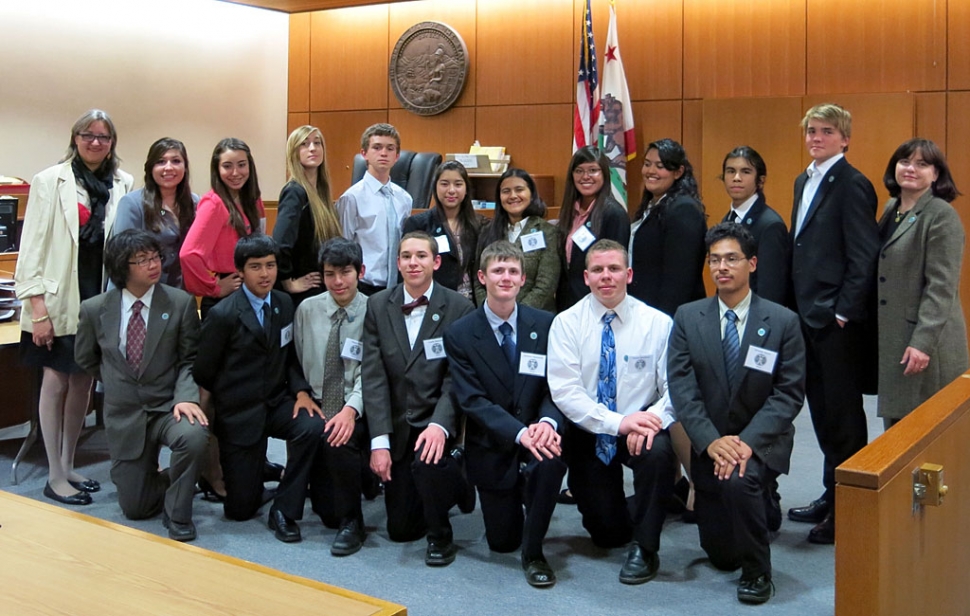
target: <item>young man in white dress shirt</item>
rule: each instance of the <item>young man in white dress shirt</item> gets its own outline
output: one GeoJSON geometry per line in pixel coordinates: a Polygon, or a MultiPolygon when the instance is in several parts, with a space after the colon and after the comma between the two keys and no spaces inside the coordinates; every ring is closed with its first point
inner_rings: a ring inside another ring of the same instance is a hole
{"type": "Polygon", "coordinates": [[[664,503],[672,493],[676,462],[667,428],[675,421],[667,390],[666,349],[672,322],[667,315],[626,294],[633,275],[626,249],[614,240],[599,240],[587,251],[584,278],[592,293],[556,317],[549,334],[548,377],[552,400],[570,422],[562,449],[569,471],[569,485],[583,518],[583,524],[597,546],[608,548],[624,545],[633,540],[618,578],[624,584],[641,584],[654,578],[659,568],[659,540],[665,516],[664,503]],[[633,469],[635,494],[628,506],[623,487],[623,464],[633,469]]]}

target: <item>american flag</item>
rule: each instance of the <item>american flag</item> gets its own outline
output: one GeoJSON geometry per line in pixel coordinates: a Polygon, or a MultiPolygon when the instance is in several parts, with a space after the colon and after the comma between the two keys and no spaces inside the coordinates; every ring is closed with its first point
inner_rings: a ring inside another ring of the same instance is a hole
{"type": "Polygon", "coordinates": [[[600,109],[598,75],[591,14],[590,0],[586,0],[583,22],[583,26],[579,62],[576,108],[574,114],[574,127],[573,152],[588,145],[597,145],[596,133],[599,122],[599,113],[600,109]]]}

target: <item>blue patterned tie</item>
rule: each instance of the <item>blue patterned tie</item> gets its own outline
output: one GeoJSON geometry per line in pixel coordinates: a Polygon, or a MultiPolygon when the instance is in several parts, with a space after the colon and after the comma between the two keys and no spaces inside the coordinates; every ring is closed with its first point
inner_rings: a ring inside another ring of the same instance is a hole
{"type": "MultiPolygon", "coordinates": [[[[617,411],[616,402],[616,362],[615,341],[611,323],[617,315],[612,312],[607,312],[602,319],[604,325],[601,340],[601,347],[597,391],[597,401],[613,412],[617,411]]],[[[596,438],[595,454],[606,465],[610,464],[617,451],[615,436],[604,434],[598,434],[596,438]]]]}
{"type": "Polygon", "coordinates": [[[502,335],[502,342],[501,344],[502,350],[509,364],[514,370],[515,366],[516,346],[513,337],[513,331],[511,326],[508,322],[504,322],[498,327],[499,331],[502,335]]]}
{"type": "Polygon", "coordinates": [[[740,355],[740,344],[738,331],[737,327],[738,317],[733,310],[726,310],[725,317],[727,321],[724,335],[722,339],[722,345],[727,376],[729,385],[733,387],[737,374],[738,366],[740,355]]]}

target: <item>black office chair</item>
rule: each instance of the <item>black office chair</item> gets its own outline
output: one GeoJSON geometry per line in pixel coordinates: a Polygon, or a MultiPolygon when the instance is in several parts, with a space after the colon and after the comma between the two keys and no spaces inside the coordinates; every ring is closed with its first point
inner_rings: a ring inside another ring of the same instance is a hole
{"type": "MultiPolygon", "coordinates": [[[[424,209],[429,207],[432,192],[432,183],[435,170],[442,160],[442,156],[437,153],[401,150],[399,159],[393,166],[390,173],[391,181],[406,190],[412,196],[412,209],[424,209]]],[[[366,162],[360,154],[355,154],[351,181],[353,185],[363,178],[366,169],[366,162]]]]}

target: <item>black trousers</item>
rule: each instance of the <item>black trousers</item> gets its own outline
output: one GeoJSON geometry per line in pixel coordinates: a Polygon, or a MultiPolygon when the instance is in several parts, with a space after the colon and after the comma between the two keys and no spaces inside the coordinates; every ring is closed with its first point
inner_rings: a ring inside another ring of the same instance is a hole
{"type": "Polygon", "coordinates": [[[522,559],[526,561],[543,557],[542,544],[548,529],[566,468],[561,458],[537,460],[531,453],[527,453],[529,460],[522,465],[515,487],[507,490],[478,489],[488,544],[491,550],[504,553],[513,551],[522,546],[522,559]]]}
{"type": "Polygon", "coordinates": [[[624,435],[617,438],[617,454],[607,466],[595,454],[595,435],[570,424],[563,448],[564,456],[569,472],[568,485],[576,500],[583,522],[595,545],[605,548],[623,546],[633,538],[645,551],[658,552],[661,531],[666,514],[665,504],[673,491],[676,460],[669,434],[665,429],[655,436],[652,448],[634,457],[628,452],[624,435]],[[627,503],[624,492],[623,465],[632,469],[634,477],[634,493],[631,505],[627,503]]]}
{"type": "Polygon", "coordinates": [[[359,460],[363,452],[369,452],[366,423],[362,417],[357,421],[352,435],[348,442],[339,447],[333,447],[327,441],[329,435],[323,434],[316,452],[309,477],[309,493],[313,511],[318,515],[326,526],[333,528],[352,520],[362,521],[361,496],[361,476],[359,460]]]}
{"type": "Polygon", "coordinates": [[[850,322],[842,329],[834,322],[819,330],[802,324],[806,350],[806,395],[815,432],[824,457],[823,478],[825,497],[830,503],[834,502],[835,492],[834,469],[865,446],[868,440],[867,425],[862,396],[862,372],[865,355],[865,333],[862,325],[850,322]]]}
{"type": "Polygon", "coordinates": [[[285,470],[272,506],[289,518],[296,520],[302,519],[310,471],[325,423],[320,416],[310,416],[302,410],[295,420],[292,416],[294,400],[290,398],[268,412],[263,436],[254,445],[242,446],[231,443],[231,438],[220,437],[220,461],[223,471],[227,494],[224,504],[224,512],[227,518],[234,520],[247,520],[254,516],[262,503],[263,485],[263,472],[266,456],[268,436],[286,441],[288,454],[285,470]]]}
{"type": "MultiPolygon", "coordinates": [[[[391,463],[391,481],[385,483],[385,501],[388,535],[391,540],[398,542],[414,541],[427,534],[429,541],[451,541],[453,537],[451,524],[448,518],[449,511],[467,487],[467,483],[462,474],[458,463],[446,452],[437,464],[428,464],[420,461],[420,452],[414,452],[415,443],[423,428],[411,427],[405,457],[391,463]]],[[[451,451],[451,440],[445,446],[445,452],[451,451]]],[[[392,438],[400,437],[395,434],[392,438]]]]}
{"type": "Polygon", "coordinates": [[[756,456],[748,460],[744,477],[740,477],[737,468],[729,479],[721,480],[714,475],[714,462],[706,453],[699,455],[692,451],[691,473],[695,489],[695,508],[701,545],[716,568],[731,571],[742,568],[742,579],[754,579],[762,575],[771,576],[769,537],[766,520],[765,498],[769,498],[768,488],[772,478],[776,476],[756,456]]]}

